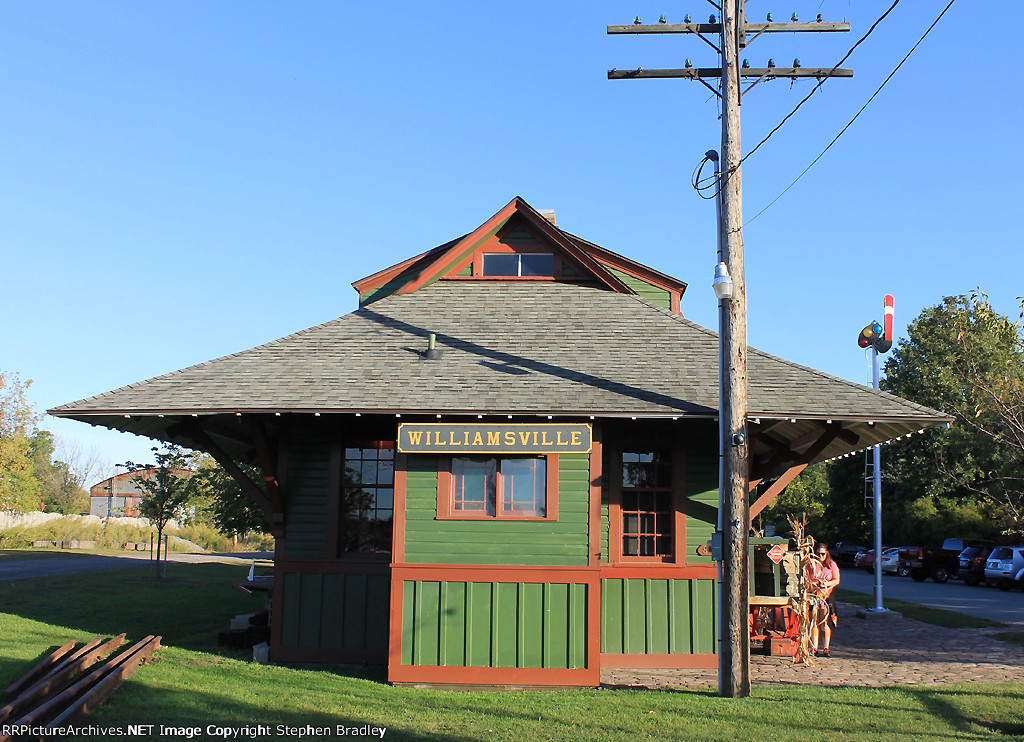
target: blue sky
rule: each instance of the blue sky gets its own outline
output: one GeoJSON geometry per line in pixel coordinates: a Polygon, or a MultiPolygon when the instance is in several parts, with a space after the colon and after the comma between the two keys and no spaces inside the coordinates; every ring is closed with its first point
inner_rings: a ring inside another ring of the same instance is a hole
{"type": "MultiPolygon", "coordinates": [[[[690,283],[682,302],[685,316],[714,329],[717,309],[710,287],[715,259],[714,208],[690,188],[691,173],[705,151],[720,146],[716,100],[705,87],[682,80],[608,81],[610,68],[714,66],[714,51],[692,36],[607,36],[607,24],[707,16],[711,6],[695,0],[677,10],[650,1],[573,3],[129,2],[92,1],[0,5],[0,250],[4,268],[0,368],[34,380],[30,400],[41,410],[257,345],[353,311],[357,298],[350,282],[473,229],[518,194],[536,208],[555,208],[560,227],[690,283]]],[[[944,296],[983,288],[999,310],[1016,317],[1023,261],[1017,237],[1021,211],[1021,106],[1012,45],[984,31],[1019,9],[1008,0],[979,4],[960,0],[843,138],[794,188],[744,230],[751,346],[861,383],[870,379],[864,353],[855,343],[860,327],[882,316],[883,295],[895,295],[897,329],[944,296]]],[[[743,166],[744,214],[749,220],[791,183],[867,100],[946,4],[903,1],[847,62],[855,78],[830,81],[743,166]]],[[[772,56],[779,65],[832,66],[889,6],[891,0],[751,2],[748,15],[851,21],[851,34],[763,35],[744,54],[758,67],[772,56]]],[[[744,98],[742,138],[747,152],[797,104],[813,83],[763,82],[744,98]]],[[[108,463],[147,459],[151,441],[48,418],[45,427],[97,450],[108,463]]]]}

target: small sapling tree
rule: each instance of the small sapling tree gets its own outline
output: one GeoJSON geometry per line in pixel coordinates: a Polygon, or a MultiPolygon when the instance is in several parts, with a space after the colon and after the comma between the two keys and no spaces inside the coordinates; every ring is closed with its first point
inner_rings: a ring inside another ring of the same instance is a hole
{"type": "MultiPolygon", "coordinates": [[[[123,466],[135,474],[132,478],[143,494],[139,509],[140,515],[149,519],[157,530],[156,558],[158,579],[160,574],[161,547],[164,528],[171,519],[182,516],[192,493],[189,481],[197,454],[166,443],[163,448],[153,448],[156,465],[137,464],[128,460],[123,466]]],[[[165,549],[163,556],[165,562],[167,557],[165,549]]]]}

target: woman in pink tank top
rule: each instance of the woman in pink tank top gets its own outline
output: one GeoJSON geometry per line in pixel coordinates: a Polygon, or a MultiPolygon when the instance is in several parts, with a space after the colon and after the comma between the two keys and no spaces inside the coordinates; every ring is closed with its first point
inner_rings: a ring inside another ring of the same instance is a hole
{"type": "Polygon", "coordinates": [[[811,644],[816,657],[830,657],[830,643],[832,630],[830,620],[833,626],[837,624],[837,615],[835,603],[832,593],[840,581],[840,569],[829,553],[826,544],[819,542],[815,548],[815,558],[811,565],[811,574],[816,598],[812,612],[811,644]],[[819,650],[819,636],[821,641],[821,647],[819,650]]]}

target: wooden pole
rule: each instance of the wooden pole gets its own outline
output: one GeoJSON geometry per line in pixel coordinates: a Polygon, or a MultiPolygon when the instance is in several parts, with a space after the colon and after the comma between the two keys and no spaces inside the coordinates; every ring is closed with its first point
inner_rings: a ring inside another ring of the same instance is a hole
{"type": "Polygon", "coordinates": [[[733,283],[732,300],[720,300],[720,452],[722,461],[719,494],[719,513],[722,547],[720,594],[721,631],[719,661],[719,691],[725,697],[749,697],[749,614],[749,507],[748,500],[750,469],[748,462],[746,335],[746,297],[743,259],[740,124],[741,79],[755,78],[748,91],[764,79],[811,77],[852,77],[853,70],[803,67],[748,69],[739,68],[739,52],[746,44],[748,31],[758,36],[763,33],[849,31],[849,23],[789,23],[747,24],[743,12],[745,0],[722,0],[722,22],[646,25],[608,26],[608,34],[647,34],[666,33],[695,34],[714,47],[703,34],[721,33],[721,69],[709,68],[609,70],[608,79],[679,78],[695,79],[722,97],[722,140],[720,164],[718,225],[720,260],[726,264],[733,283]],[[720,91],[712,87],[705,79],[721,78],[720,91]]]}
{"type": "Polygon", "coordinates": [[[721,87],[722,110],[721,167],[721,214],[720,221],[722,256],[733,282],[733,298],[723,301],[721,340],[723,353],[721,421],[723,425],[723,491],[720,496],[722,510],[723,552],[722,584],[723,611],[718,693],[725,698],[748,697],[750,693],[749,660],[749,578],[748,571],[749,525],[747,443],[746,299],[742,231],[742,204],[740,126],[740,84],[739,57],[740,35],[743,31],[742,0],[725,0],[722,5],[722,64],[721,87]]]}

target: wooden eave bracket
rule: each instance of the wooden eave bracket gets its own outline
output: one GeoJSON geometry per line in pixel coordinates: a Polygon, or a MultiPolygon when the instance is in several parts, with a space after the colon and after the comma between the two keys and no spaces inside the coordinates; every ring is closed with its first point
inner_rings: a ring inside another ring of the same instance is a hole
{"type": "Polygon", "coordinates": [[[274,493],[275,497],[271,497],[269,493],[265,493],[245,474],[237,464],[212,438],[209,434],[196,423],[192,422],[180,422],[168,428],[168,433],[174,435],[180,435],[194,441],[199,449],[209,454],[236,482],[240,487],[265,513],[273,524],[275,512],[283,512],[282,504],[278,492],[274,493]]]}
{"type": "MultiPolygon", "coordinates": [[[[807,450],[803,454],[798,456],[796,462],[792,465],[760,496],[750,505],[750,524],[752,525],[753,519],[775,500],[782,491],[819,455],[843,432],[840,425],[834,423],[826,426],[807,450]]],[[[765,475],[771,471],[765,468],[765,475]]],[[[751,479],[755,479],[752,474],[751,479]]]]}

